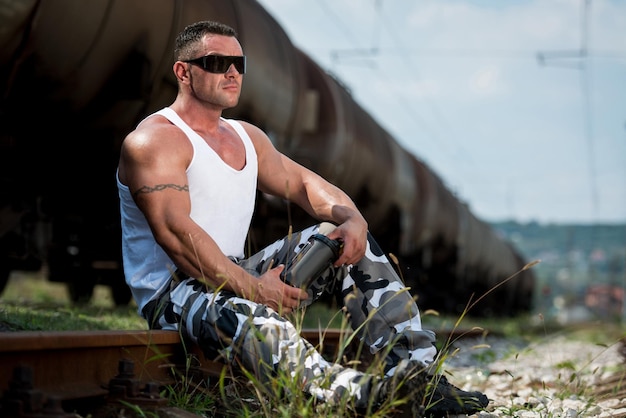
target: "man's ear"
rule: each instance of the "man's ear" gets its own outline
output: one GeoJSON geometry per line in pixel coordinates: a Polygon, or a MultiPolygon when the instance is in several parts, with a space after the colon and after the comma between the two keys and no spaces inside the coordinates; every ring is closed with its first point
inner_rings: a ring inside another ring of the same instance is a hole
{"type": "Polygon", "coordinates": [[[183,61],[176,61],[173,65],[173,70],[176,77],[180,82],[188,82],[189,76],[189,72],[190,64],[182,62],[183,61]]]}

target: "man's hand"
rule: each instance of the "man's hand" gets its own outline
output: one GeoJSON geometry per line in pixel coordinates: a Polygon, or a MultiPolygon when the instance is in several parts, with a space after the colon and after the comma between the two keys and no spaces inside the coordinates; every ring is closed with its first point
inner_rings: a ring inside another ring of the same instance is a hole
{"type": "Polygon", "coordinates": [[[257,279],[256,293],[250,298],[258,303],[264,304],[275,310],[281,315],[289,314],[298,308],[301,302],[307,299],[308,295],[306,291],[298,288],[293,287],[285,283],[281,280],[280,275],[284,268],[283,264],[269,270],[257,279]]]}
{"type": "Polygon", "coordinates": [[[351,219],[337,226],[333,231],[328,234],[328,238],[340,241],[342,244],[342,251],[340,256],[333,265],[338,266],[355,264],[364,257],[367,246],[367,224],[364,220],[360,223],[360,219],[351,219]]]}

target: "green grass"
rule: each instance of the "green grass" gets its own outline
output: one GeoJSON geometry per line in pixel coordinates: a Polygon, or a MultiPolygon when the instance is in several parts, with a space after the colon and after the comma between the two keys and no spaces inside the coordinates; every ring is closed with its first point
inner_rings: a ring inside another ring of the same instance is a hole
{"type": "Polygon", "coordinates": [[[132,304],[126,307],[115,307],[109,289],[103,286],[96,286],[92,303],[80,306],[73,305],[70,301],[65,284],[49,282],[39,274],[34,273],[26,274],[19,274],[13,273],[0,299],[0,330],[13,331],[30,331],[103,330],[130,330],[147,329],[145,322],[137,313],[137,308],[132,304]]]}
{"type": "Polygon", "coordinates": [[[12,301],[0,301],[0,329],[7,331],[74,331],[97,330],[136,330],[147,329],[144,319],[138,318],[135,308],[105,308],[93,306],[76,307],[49,303],[23,303],[12,301]]]}

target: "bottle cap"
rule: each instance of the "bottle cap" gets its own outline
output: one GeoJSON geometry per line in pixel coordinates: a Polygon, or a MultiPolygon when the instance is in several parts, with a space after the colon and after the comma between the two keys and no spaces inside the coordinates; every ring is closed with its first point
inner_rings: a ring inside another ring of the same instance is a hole
{"type": "Polygon", "coordinates": [[[330,248],[334,255],[334,260],[335,260],[339,257],[341,250],[341,244],[339,241],[330,239],[326,235],[320,234],[315,234],[314,236],[313,234],[313,239],[321,241],[327,245],[330,248]]]}

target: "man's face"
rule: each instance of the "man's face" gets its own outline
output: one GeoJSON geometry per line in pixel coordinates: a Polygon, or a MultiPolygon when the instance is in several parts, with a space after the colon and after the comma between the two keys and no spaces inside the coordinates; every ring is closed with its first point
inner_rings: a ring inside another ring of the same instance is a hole
{"type": "Polygon", "coordinates": [[[237,105],[240,95],[243,75],[238,69],[245,70],[245,61],[241,46],[237,39],[233,37],[218,35],[208,35],[203,38],[201,52],[196,59],[205,56],[219,56],[227,58],[216,58],[210,57],[192,62],[187,62],[190,80],[191,93],[199,100],[224,109],[231,108],[237,105]],[[226,70],[222,73],[217,71],[226,70]]]}

